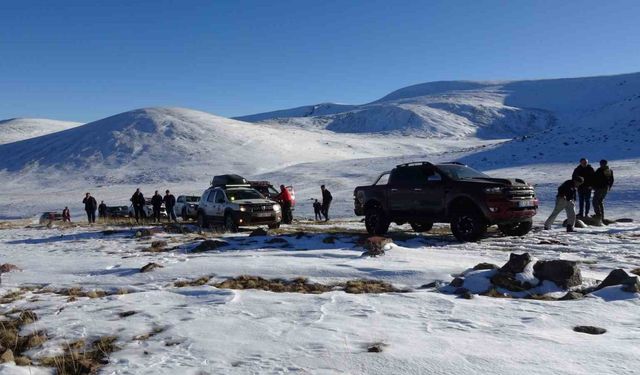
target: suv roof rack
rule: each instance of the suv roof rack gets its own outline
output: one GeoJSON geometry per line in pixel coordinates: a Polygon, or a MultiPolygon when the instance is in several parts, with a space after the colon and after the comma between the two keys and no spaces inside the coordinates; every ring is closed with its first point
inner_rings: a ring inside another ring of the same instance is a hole
{"type": "Polygon", "coordinates": [[[419,162],[411,162],[397,165],[396,167],[406,167],[416,165],[420,165],[433,166],[433,164],[429,162],[423,161],[419,162]]]}
{"type": "Polygon", "coordinates": [[[249,185],[252,186],[268,186],[272,185],[269,181],[265,180],[261,180],[263,181],[248,181],[249,185]]]}
{"type": "Polygon", "coordinates": [[[214,176],[211,182],[211,186],[216,187],[221,186],[238,185],[242,184],[243,185],[248,185],[248,181],[243,177],[236,174],[227,174],[221,175],[214,176]]]}
{"type": "Polygon", "coordinates": [[[466,164],[456,161],[452,161],[448,162],[440,163],[442,164],[450,164],[457,165],[466,166],[466,164]]]}

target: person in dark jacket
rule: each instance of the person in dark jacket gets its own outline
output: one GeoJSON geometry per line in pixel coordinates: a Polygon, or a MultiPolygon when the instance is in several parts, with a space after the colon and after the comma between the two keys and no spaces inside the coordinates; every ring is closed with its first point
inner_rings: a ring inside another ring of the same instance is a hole
{"type": "Polygon", "coordinates": [[[107,205],[103,202],[105,201],[101,201],[100,205],[98,207],[98,211],[99,217],[105,220],[107,215],[107,205]]]}
{"type": "Polygon", "coordinates": [[[600,167],[595,172],[593,179],[593,186],[594,190],[593,203],[596,219],[605,223],[604,201],[607,194],[612,188],[614,181],[613,171],[609,168],[607,160],[600,160],[600,167]]]}
{"type": "Polygon", "coordinates": [[[586,158],[582,158],[579,165],[573,170],[572,178],[579,176],[583,178],[584,182],[578,189],[579,210],[578,217],[584,217],[589,215],[591,200],[593,179],[595,172],[594,170],[586,158]]]}
{"type": "Polygon", "coordinates": [[[176,202],[175,196],[171,194],[169,190],[166,190],[165,195],[163,199],[165,206],[169,223],[172,220],[177,223],[177,219],[174,211],[174,207],[176,202]]]}
{"type": "Polygon", "coordinates": [[[144,210],[145,203],[145,199],[142,193],[138,187],[135,192],[132,196],[130,200],[134,209],[136,223],[139,223],[139,219],[145,217],[144,210]]]}
{"type": "Polygon", "coordinates": [[[280,193],[274,198],[279,202],[281,206],[282,212],[282,222],[285,224],[292,224],[292,204],[293,200],[289,191],[284,185],[280,185],[280,193]]]}
{"type": "Polygon", "coordinates": [[[69,210],[67,206],[66,205],[62,212],[63,223],[64,222],[71,222],[70,210],[69,210]]]}
{"type": "Polygon", "coordinates": [[[95,212],[97,208],[97,201],[91,196],[89,192],[87,192],[82,202],[85,206],[85,210],[87,214],[89,224],[95,223],[95,212]]]}
{"type": "Polygon", "coordinates": [[[160,222],[161,216],[161,207],[163,203],[163,197],[159,194],[157,190],[156,190],[151,200],[151,205],[152,203],[154,221],[159,222],[160,222]]]}
{"type": "Polygon", "coordinates": [[[544,224],[544,229],[549,230],[557,217],[562,210],[566,211],[568,221],[567,224],[567,232],[573,232],[576,220],[575,208],[576,192],[577,188],[585,181],[581,176],[576,176],[571,180],[565,181],[558,189],[554,210],[544,224]]]}
{"type": "Polygon", "coordinates": [[[325,222],[329,220],[329,209],[333,198],[329,190],[327,189],[326,189],[325,185],[321,185],[322,199],[322,213],[325,218],[325,222]]]}
{"type": "Polygon", "coordinates": [[[321,203],[316,199],[315,198],[315,202],[313,204],[314,212],[316,221],[320,221],[322,219],[322,215],[321,211],[322,207],[321,203]]]}

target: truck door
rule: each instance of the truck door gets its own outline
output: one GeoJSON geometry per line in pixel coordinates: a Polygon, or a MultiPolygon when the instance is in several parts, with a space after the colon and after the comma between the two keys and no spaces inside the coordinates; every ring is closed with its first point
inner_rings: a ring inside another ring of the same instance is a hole
{"type": "Polygon", "coordinates": [[[409,166],[405,167],[400,167],[395,169],[390,176],[388,194],[388,203],[389,209],[393,214],[407,215],[411,215],[417,212],[416,201],[417,193],[421,191],[424,184],[424,173],[420,170],[421,166],[409,166]]]}
{"type": "Polygon", "coordinates": [[[215,220],[218,221],[222,222],[224,217],[224,213],[226,205],[227,199],[226,201],[226,196],[222,190],[217,190],[216,192],[214,208],[214,212],[215,220]]]}
{"type": "Polygon", "coordinates": [[[444,212],[444,197],[445,191],[443,178],[434,167],[424,167],[423,170],[424,175],[422,185],[415,196],[417,209],[420,215],[437,216],[444,212]]]}
{"type": "Polygon", "coordinates": [[[212,217],[214,213],[213,210],[214,202],[215,190],[210,190],[205,198],[201,203],[201,207],[207,217],[212,217]]]}

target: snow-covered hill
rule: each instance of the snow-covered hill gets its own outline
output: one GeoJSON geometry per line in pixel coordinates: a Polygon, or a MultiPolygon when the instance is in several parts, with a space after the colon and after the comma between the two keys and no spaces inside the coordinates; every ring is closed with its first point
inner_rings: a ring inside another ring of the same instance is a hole
{"type": "Polygon", "coordinates": [[[302,116],[295,110],[286,110],[241,117],[249,121],[258,121],[305,127],[318,127],[341,133],[396,133],[434,137],[458,137],[475,136],[487,139],[505,138],[529,135],[554,128],[560,121],[562,126],[583,126],[576,123],[586,118],[597,118],[600,123],[609,121],[609,116],[614,115],[609,108],[619,103],[632,100],[640,94],[640,73],[622,75],[580,78],[515,81],[488,81],[480,82],[464,81],[432,82],[410,86],[395,91],[371,103],[353,106],[333,107],[331,113],[320,113],[302,116]]]}
{"type": "Polygon", "coordinates": [[[53,120],[49,119],[29,118],[12,118],[14,119],[0,120],[0,145],[8,143],[15,142],[48,134],[60,131],[79,126],[82,123],[53,120]]]}

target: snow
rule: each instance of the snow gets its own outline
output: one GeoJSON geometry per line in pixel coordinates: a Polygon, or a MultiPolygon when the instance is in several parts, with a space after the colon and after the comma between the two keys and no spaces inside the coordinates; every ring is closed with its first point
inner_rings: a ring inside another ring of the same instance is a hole
{"type": "MultiPolygon", "coordinates": [[[[25,297],[2,308],[33,308],[42,319],[26,329],[46,328],[52,339],[28,354],[35,357],[57,352],[65,340],[115,334],[122,349],[113,354],[104,373],[329,373],[464,373],[533,374],[634,373],[640,364],[637,316],[640,297],[612,285],[577,301],[546,301],[482,297],[467,300],[442,292],[455,275],[465,273],[464,287],[476,293],[486,290],[493,271],[468,271],[479,262],[503,265],[511,252],[528,252],[539,260],[564,259],[578,262],[586,286],[593,286],[615,268],[638,269],[638,223],[619,223],[605,227],[590,227],[566,234],[558,221],[552,231],[534,231],[523,237],[502,237],[494,233],[480,243],[457,243],[442,224],[437,224],[433,234],[403,236],[380,258],[366,258],[347,232],[364,232],[363,224],[353,217],[353,188],[373,182],[379,174],[401,163],[419,160],[438,162],[459,160],[496,177],[519,177],[534,185],[541,205],[533,224],[538,228],[551,211],[558,185],[568,178],[581,157],[608,160],[617,180],[606,200],[607,217],[640,219],[639,169],[640,165],[640,73],[628,75],[533,81],[438,82],[409,86],[365,105],[321,104],[231,119],[185,108],[143,108],[43,135],[23,125],[11,128],[0,123],[0,137],[11,138],[17,128],[25,137],[0,145],[0,219],[19,219],[34,224],[40,212],[70,207],[74,222],[83,222],[81,198],[86,190],[110,205],[125,205],[137,186],[145,193],[168,188],[175,194],[200,195],[215,174],[231,173],[296,187],[296,219],[313,218],[312,198],[320,198],[320,184],[325,184],[333,194],[332,223],[322,226],[303,221],[290,231],[312,228],[339,233],[334,244],[323,242],[325,233],[302,238],[286,237],[292,247],[266,243],[267,238],[246,239],[246,233],[224,237],[231,245],[197,255],[189,252],[200,240],[198,235],[155,234],[153,238],[167,240],[175,250],[158,253],[141,252],[151,241],[132,239],[135,228],[105,236],[102,226],[61,228],[26,227],[16,220],[0,231],[0,263],[16,263],[23,271],[3,274],[0,294],[27,285],[108,290],[128,289],[128,294],[67,302],[67,296],[27,293],[25,297]],[[174,288],[173,281],[211,276],[212,283],[245,274],[271,278],[307,277],[314,282],[329,284],[359,278],[380,279],[410,292],[358,295],[335,291],[317,295],[218,289],[213,286],[174,288]],[[609,331],[600,337],[572,332],[575,325],[597,325],[609,331]],[[147,274],[137,270],[151,261],[165,266],[147,274]],[[132,339],[158,328],[163,331],[145,341],[132,339]],[[383,353],[366,353],[366,346],[382,342],[383,353]],[[138,311],[128,318],[118,317],[123,311],[138,311]],[[439,288],[420,288],[435,281],[439,288]]],[[[565,292],[545,281],[534,292],[559,297],[565,292]]],[[[25,373],[25,368],[2,364],[1,373],[25,373]]],[[[530,267],[517,278],[535,282],[530,267]]],[[[393,233],[410,229],[392,225],[393,233]]]]}
{"type": "Polygon", "coordinates": [[[25,118],[13,118],[15,119],[1,120],[0,123],[0,145],[8,143],[15,142],[48,134],[79,126],[82,123],[53,120],[49,119],[25,118]]]}

